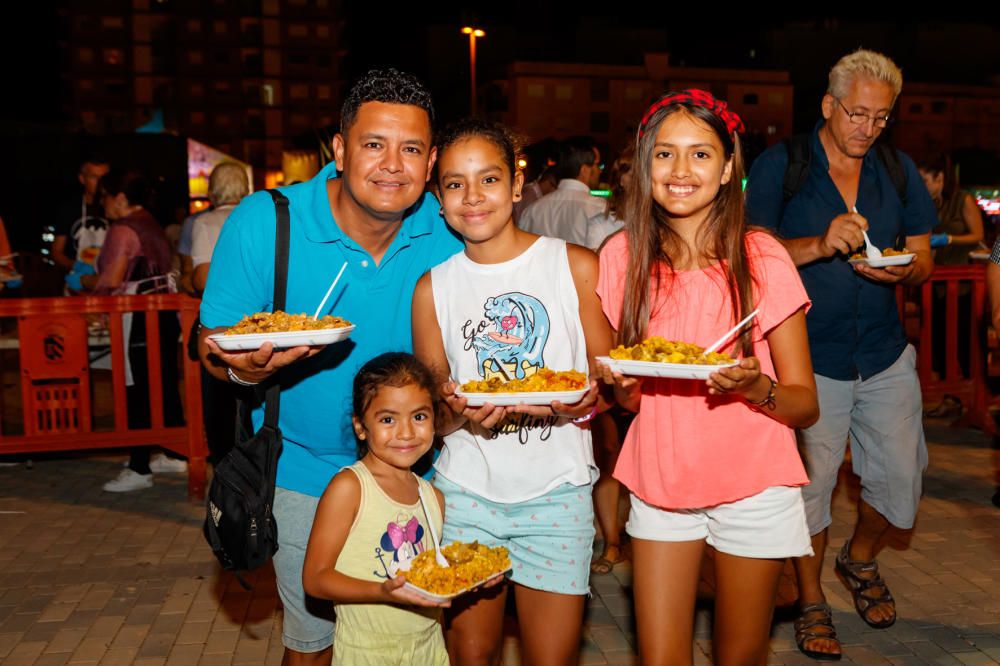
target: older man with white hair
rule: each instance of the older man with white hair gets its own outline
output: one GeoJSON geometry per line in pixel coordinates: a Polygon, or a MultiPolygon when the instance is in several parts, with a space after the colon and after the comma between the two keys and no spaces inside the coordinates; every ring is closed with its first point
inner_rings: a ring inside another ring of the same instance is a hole
{"type": "Polygon", "coordinates": [[[194,270],[192,281],[195,292],[203,293],[207,279],[212,253],[224,223],[234,208],[249,192],[248,176],[245,168],[233,162],[222,162],[211,171],[209,182],[209,198],[214,209],[200,215],[195,219],[192,234],[192,248],[191,257],[194,270]]]}
{"type": "Polygon", "coordinates": [[[902,85],[902,72],[887,56],[862,49],[842,58],[829,73],[829,86],[821,105],[823,118],[810,135],[795,137],[764,152],[753,165],[746,193],[749,221],[776,231],[797,266],[813,304],[806,321],[822,416],[814,426],[801,431],[802,451],[811,482],[803,491],[814,555],[796,559],[802,615],[796,623],[796,645],[809,657],[829,660],[840,659],[840,647],[820,582],[833,491],[850,436],[853,467],[862,483],[856,527],[836,558],[836,570],[850,588],[858,615],[873,628],[888,628],[896,619],[895,603],[874,559],[880,542],[890,525],[906,529],[914,524],[927,457],[921,419],[922,404],[913,348],[908,343],[896,310],[895,285],[919,285],[933,270],[928,233],[937,221],[935,208],[911,159],[905,155],[876,141],[889,122],[902,85]],[[875,267],[847,262],[853,253],[865,248],[865,231],[879,249],[904,246],[916,256],[905,266],[875,267]]]}

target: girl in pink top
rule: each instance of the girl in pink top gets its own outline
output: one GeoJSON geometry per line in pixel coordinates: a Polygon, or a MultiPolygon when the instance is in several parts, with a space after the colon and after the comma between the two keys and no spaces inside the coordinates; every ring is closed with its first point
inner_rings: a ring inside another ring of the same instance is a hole
{"type": "Polygon", "coordinates": [[[819,415],[806,335],[805,312],[810,304],[795,268],[783,247],[767,234],[746,231],[741,186],[743,171],[739,140],[742,121],[707,92],[694,90],[665,96],[651,106],[642,120],[637,141],[633,183],[625,204],[626,230],[608,240],[601,253],[598,292],[619,344],[634,345],[653,335],[707,346],[754,309],[760,313],[726,350],[742,358],[738,366],[715,371],[707,381],[629,377],[599,368],[623,406],[637,412],[614,473],[632,492],[632,510],[627,529],[633,539],[636,617],[642,663],[691,663],[694,605],[705,544],[716,548],[716,605],[713,658],[717,664],[765,663],[775,593],[785,557],[812,553],[799,486],[809,482],[797,452],[793,428],[809,426],[819,415]]]}

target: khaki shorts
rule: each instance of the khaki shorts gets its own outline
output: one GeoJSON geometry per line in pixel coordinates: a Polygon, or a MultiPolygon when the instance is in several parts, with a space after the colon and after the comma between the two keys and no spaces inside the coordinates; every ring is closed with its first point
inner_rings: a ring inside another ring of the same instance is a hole
{"type": "Polygon", "coordinates": [[[898,528],[907,529],[913,526],[922,490],[922,475],[927,465],[928,457],[922,424],[922,395],[915,367],[917,353],[909,344],[897,360],[887,369],[865,380],[842,381],[815,375],[821,417],[816,424],[800,432],[800,451],[811,482],[803,491],[810,534],[816,535],[832,523],[831,498],[845,454],[847,441],[850,436],[853,470],[861,478],[861,498],[898,528]]]}

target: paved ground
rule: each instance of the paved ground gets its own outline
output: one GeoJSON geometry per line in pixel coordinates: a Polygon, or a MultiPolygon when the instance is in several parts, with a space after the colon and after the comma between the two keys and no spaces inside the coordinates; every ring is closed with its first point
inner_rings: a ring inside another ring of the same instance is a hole
{"type": "MultiPolygon", "coordinates": [[[[10,666],[72,664],[279,664],[281,615],[271,572],[256,574],[254,591],[247,592],[218,569],[200,534],[201,507],[185,502],[185,482],[179,477],[158,477],[154,489],[122,496],[103,493],[99,485],[119,471],[122,455],[37,460],[32,470],[22,466],[0,469],[0,663],[10,666]]],[[[845,648],[845,662],[913,664],[1000,664],[1000,512],[989,504],[1000,459],[986,438],[973,431],[930,427],[931,460],[919,524],[911,534],[896,534],[880,559],[899,605],[900,619],[890,630],[872,631],[851,611],[850,597],[827,566],[825,580],[845,648]]],[[[581,664],[635,664],[628,566],[618,566],[613,575],[594,578],[595,595],[589,604],[581,664]]],[[[794,648],[790,607],[796,594],[790,577],[783,584],[771,647],[773,664],[808,663],[794,648]]],[[[857,490],[846,470],[836,502],[829,563],[848,531],[857,490]]],[[[710,561],[705,573],[704,602],[698,616],[696,661],[710,662],[710,561]]],[[[504,664],[518,664],[516,620],[510,619],[504,664]]]]}

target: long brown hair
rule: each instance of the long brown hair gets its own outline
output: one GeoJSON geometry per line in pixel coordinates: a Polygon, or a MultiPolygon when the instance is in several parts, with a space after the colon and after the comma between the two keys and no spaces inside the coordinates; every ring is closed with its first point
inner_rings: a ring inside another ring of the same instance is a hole
{"type": "MultiPolygon", "coordinates": [[[[632,346],[646,338],[651,314],[651,304],[667,293],[674,276],[673,255],[683,251],[682,239],[669,225],[669,214],[652,198],[651,169],[655,142],[659,128],[666,118],[675,113],[685,113],[702,122],[714,131],[721,141],[726,159],[732,159],[732,171],[728,183],[721,185],[705,223],[699,231],[696,241],[701,258],[718,262],[716,267],[729,293],[734,324],[754,309],[753,278],[746,245],[746,227],[742,187],[743,165],[739,137],[730,133],[722,119],[709,109],[690,102],[676,102],[656,111],[649,119],[641,136],[637,137],[632,182],[625,196],[625,215],[629,250],[624,297],[619,329],[619,343],[632,346]],[[667,279],[662,278],[660,265],[667,267],[667,279]]],[[[748,327],[737,340],[744,356],[752,355],[752,328],[748,327]]]]}

